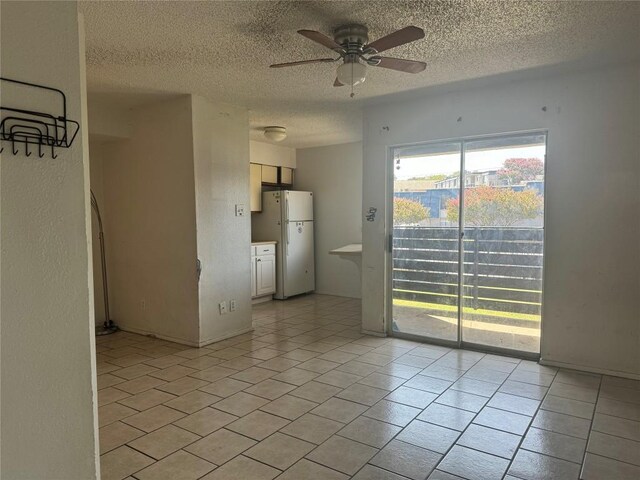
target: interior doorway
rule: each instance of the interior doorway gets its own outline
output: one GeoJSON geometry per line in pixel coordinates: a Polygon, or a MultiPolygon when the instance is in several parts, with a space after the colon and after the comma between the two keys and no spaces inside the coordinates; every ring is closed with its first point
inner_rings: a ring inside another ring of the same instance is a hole
{"type": "Polygon", "coordinates": [[[420,144],[393,148],[391,164],[393,183],[390,209],[394,222],[390,222],[391,248],[388,288],[390,322],[389,333],[396,336],[414,337],[445,344],[532,355],[539,354],[541,324],[544,239],[544,193],[546,149],[546,132],[534,132],[420,144]]]}

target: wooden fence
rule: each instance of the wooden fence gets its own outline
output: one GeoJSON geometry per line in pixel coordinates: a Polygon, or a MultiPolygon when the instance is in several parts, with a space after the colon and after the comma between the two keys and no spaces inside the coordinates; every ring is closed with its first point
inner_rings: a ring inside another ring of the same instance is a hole
{"type": "MultiPolygon", "coordinates": [[[[464,251],[463,271],[464,279],[463,304],[466,309],[478,309],[519,314],[541,315],[543,248],[543,232],[542,228],[480,227],[466,228],[463,239],[464,251]]],[[[458,304],[458,286],[459,236],[457,228],[420,227],[395,227],[393,242],[393,299],[454,306],[458,304]]]]}

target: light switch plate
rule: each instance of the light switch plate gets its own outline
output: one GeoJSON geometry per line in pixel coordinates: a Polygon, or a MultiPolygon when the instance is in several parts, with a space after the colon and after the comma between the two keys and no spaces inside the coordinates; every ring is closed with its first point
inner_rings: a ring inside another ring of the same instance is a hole
{"type": "Polygon", "coordinates": [[[236,204],[235,207],[235,215],[240,217],[245,215],[245,205],[243,204],[236,204]]]}
{"type": "Polygon", "coordinates": [[[225,301],[219,303],[219,311],[221,315],[223,315],[227,313],[227,305],[225,301]]]}
{"type": "Polygon", "coordinates": [[[234,312],[236,309],[236,301],[234,300],[230,300],[229,303],[229,310],[230,312],[234,312]]]}

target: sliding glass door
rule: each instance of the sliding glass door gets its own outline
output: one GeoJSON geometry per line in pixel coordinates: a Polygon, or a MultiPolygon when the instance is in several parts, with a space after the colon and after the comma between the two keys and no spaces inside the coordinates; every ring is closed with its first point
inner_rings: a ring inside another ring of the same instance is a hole
{"type": "Polygon", "coordinates": [[[393,158],[393,242],[390,286],[392,323],[390,329],[392,334],[423,338],[451,344],[480,346],[491,349],[538,353],[539,345],[542,295],[545,133],[489,137],[395,148],[393,158]]]}

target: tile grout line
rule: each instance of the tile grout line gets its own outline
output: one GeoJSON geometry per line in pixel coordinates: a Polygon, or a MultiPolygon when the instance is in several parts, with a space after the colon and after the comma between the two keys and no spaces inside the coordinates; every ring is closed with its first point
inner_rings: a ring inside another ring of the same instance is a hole
{"type": "Polygon", "coordinates": [[[527,428],[522,436],[520,441],[514,453],[513,458],[509,462],[509,464],[503,476],[503,478],[507,475],[511,475],[515,477],[516,476],[508,473],[517,455],[518,451],[522,448],[522,444],[524,441],[532,425],[534,420],[538,413],[542,408],[544,401],[548,395],[550,395],[551,386],[555,380],[559,371],[557,368],[553,375],[553,379],[552,380],[547,388],[547,391],[541,400],[536,410],[531,418],[531,421],[527,427],[527,428]]]}
{"type": "MultiPolygon", "coordinates": [[[[457,444],[458,441],[464,434],[485,407],[487,407],[492,398],[499,392],[499,390],[509,378],[510,376],[522,362],[522,358],[516,365],[516,366],[509,374],[499,385],[495,392],[490,396],[486,403],[482,406],[478,412],[471,412],[476,414],[475,415],[460,434],[456,440],[442,457],[436,466],[433,471],[437,470],[440,465],[445,458],[448,453],[452,450],[454,446],[458,445],[458,446],[462,447],[464,446],[457,444]]],[[[478,364],[482,358],[486,358],[486,353],[480,359],[473,364],[465,373],[478,364]]],[[[496,455],[491,454],[475,449],[471,448],[482,453],[493,456],[499,458],[503,458],[496,455]]],[[[439,397],[451,388],[450,386],[446,391],[439,395],[432,403],[436,402],[439,397]]],[[[506,475],[510,466],[510,462],[503,476],[504,477],[506,475]]],[[[464,377],[464,374],[456,380],[457,381],[464,377]]],[[[494,429],[491,427],[485,427],[500,431],[502,430],[494,429]]],[[[463,349],[459,349],[460,351],[464,351],[463,349]]],[[[456,383],[454,381],[451,386],[456,383]]],[[[464,447],[465,448],[469,448],[471,447],[464,447]]],[[[514,413],[513,411],[509,413],[514,413]]],[[[523,435],[521,441],[524,437],[523,435]]],[[[515,451],[514,456],[515,458],[515,451]]]]}
{"type": "MultiPolygon", "coordinates": [[[[417,417],[427,408],[432,404],[435,403],[438,398],[446,392],[459,380],[465,375],[463,374],[446,389],[446,390],[441,393],[425,407],[421,409],[421,413],[415,416],[408,424],[404,426],[400,432],[399,432],[391,439],[381,448],[378,450],[382,451],[390,442],[394,440],[402,442],[432,452],[437,455],[441,456],[439,461],[429,473],[430,476],[438,467],[441,462],[446,456],[449,452],[456,444],[457,440],[462,436],[468,427],[474,421],[472,420],[467,426],[464,430],[460,432],[456,440],[447,450],[444,454],[431,450],[427,448],[412,444],[408,442],[401,440],[397,440],[397,436],[413,421],[417,420],[417,417]]],[[[461,351],[465,351],[461,349],[450,349],[450,350],[439,357],[439,358],[434,360],[431,364],[424,368],[428,368],[432,364],[436,362],[448,354],[452,352],[461,351]]],[[[482,359],[486,357],[486,354],[482,354],[480,358],[474,362],[472,366],[465,370],[465,374],[472,368],[478,364],[482,359]]],[[[380,468],[384,470],[389,471],[381,467],[371,464],[368,461],[364,466],[359,469],[357,473],[366,467],[366,465],[373,465],[375,467],[380,468]]],[[[403,386],[409,379],[402,384],[398,387],[403,386]]],[[[485,404],[489,402],[492,397],[491,396],[485,404]]],[[[479,413],[478,411],[474,417],[474,419],[479,413]]],[[[450,430],[458,432],[458,431],[452,429],[448,429],[450,430]]],[[[421,373],[417,373],[413,378],[421,373]]],[[[499,385],[501,386],[506,379],[499,385]]],[[[397,474],[395,471],[391,473],[397,474]]],[[[498,389],[493,394],[497,393],[498,389]]],[[[446,427],[439,426],[443,428],[448,428],[446,427]]],[[[427,392],[430,393],[436,393],[434,392],[427,392]]],[[[428,378],[434,378],[433,376],[428,378]]],[[[424,423],[430,423],[429,421],[424,423]]],[[[418,346],[414,348],[419,348],[418,346]]],[[[451,408],[456,408],[455,406],[451,408]]]]}

